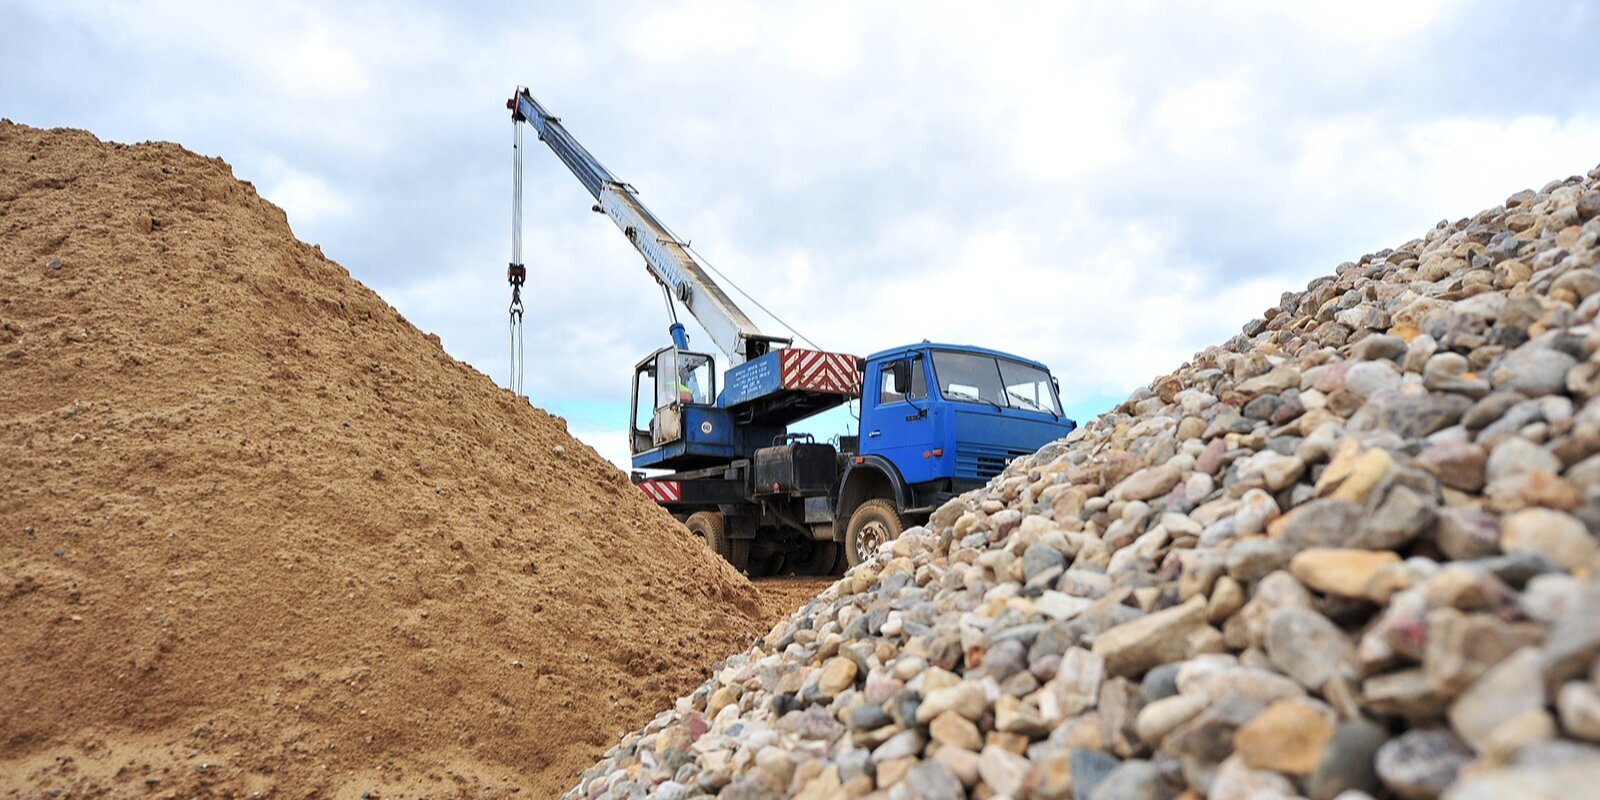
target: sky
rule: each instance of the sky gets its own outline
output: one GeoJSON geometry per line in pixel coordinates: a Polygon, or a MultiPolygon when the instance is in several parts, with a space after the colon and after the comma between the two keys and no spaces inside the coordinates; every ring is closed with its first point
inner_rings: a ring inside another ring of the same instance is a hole
{"type": "MultiPolygon", "coordinates": [[[[1059,378],[1068,415],[1086,421],[1346,260],[1418,237],[1440,220],[1466,217],[1511,195],[1600,165],[1600,10],[1594,2],[1446,0],[982,3],[936,2],[268,3],[0,1],[0,116],[30,125],[78,127],[115,141],[169,140],[224,160],[287,213],[291,226],[459,357],[505,385],[507,378],[512,126],[503,102],[522,84],[709,263],[822,348],[861,354],[924,339],[988,346],[1044,361],[1059,378]]],[[[529,396],[605,456],[626,464],[627,401],[633,364],[668,341],[662,296],[638,256],[556,158],[530,135],[523,170],[529,396]]],[[[746,304],[763,331],[784,334],[780,324],[746,304]]],[[[813,426],[823,434],[850,421],[837,413],[813,426]]],[[[712,346],[689,320],[693,344],[712,346]]]]}

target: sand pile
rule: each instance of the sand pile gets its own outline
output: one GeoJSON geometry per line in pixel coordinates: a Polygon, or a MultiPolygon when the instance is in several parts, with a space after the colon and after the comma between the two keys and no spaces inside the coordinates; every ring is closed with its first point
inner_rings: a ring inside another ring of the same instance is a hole
{"type": "Polygon", "coordinates": [[[1510,196],[1504,204],[1340,267],[1277,304],[1226,344],[1208,349],[1076,433],[1012,464],[986,487],[954,500],[862,564],[585,773],[571,797],[1019,798],[1093,800],[1192,798],[1564,798],[1591,795],[1600,778],[1600,197],[1600,170],[1510,196]]]}
{"type": "Polygon", "coordinates": [[[115,145],[74,130],[42,131],[0,121],[0,641],[0,786],[190,795],[205,788],[252,791],[276,787],[296,795],[429,795],[523,788],[522,796],[549,796],[629,729],[705,677],[705,666],[749,643],[765,626],[752,588],[552,417],[498,390],[487,378],[455,360],[314,247],[295,241],[283,215],[224,165],[169,144],[115,145]]]}

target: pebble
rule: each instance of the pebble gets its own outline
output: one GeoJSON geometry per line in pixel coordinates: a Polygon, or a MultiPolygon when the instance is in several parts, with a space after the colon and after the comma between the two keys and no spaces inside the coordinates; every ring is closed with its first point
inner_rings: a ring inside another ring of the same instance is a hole
{"type": "Polygon", "coordinates": [[[1175,797],[1194,798],[1565,797],[1600,780],[1600,573],[1600,364],[1589,355],[1600,350],[1600,169],[1516,195],[1506,208],[1442,223],[1411,242],[1345,263],[1275,303],[1228,341],[1206,348],[1064,440],[1015,459],[985,484],[947,502],[751,646],[716,666],[707,682],[615,746],[567,797],[1036,798],[1175,797]]]}
{"type": "Polygon", "coordinates": [[[1583,522],[1569,514],[1545,508],[1529,508],[1512,513],[1503,520],[1500,544],[1505,553],[1530,552],[1543,555],[1564,568],[1571,569],[1591,564],[1600,553],[1600,545],[1589,533],[1583,522]]]}
{"type": "Polygon", "coordinates": [[[1290,571],[1295,578],[1316,591],[1343,597],[1362,599],[1367,596],[1367,587],[1379,569],[1401,560],[1393,551],[1376,551],[1336,548],[1314,548],[1300,552],[1291,560],[1290,571]]]}
{"type": "Polygon", "coordinates": [[[1378,749],[1375,760],[1375,769],[1384,786],[1399,797],[1409,800],[1429,800],[1439,797],[1454,781],[1464,766],[1473,759],[1473,754],[1450,731],[1438,729],[1420,729],[1406,732],[1378,749]]]}
{"type": "Polygon", "coordinates": [[[1540,653],[1537,648],[1529,647],[1518,651],[1491,668],[1476,681],[1450,706],[1448,714],[1452,729],[1476,751],[1485,750],[1494,731],[1502,723],[1524,712],[1542,709],[1546,700],[1540,653]]]}
{"type": "Polygon", "coordinates": [[[1272,704],[1238,730],[1234,737],[1234,749],[1250,767],[1291,775],[1310,775],[1317,766],[1334,730],[1333,715],[1321,713],[1301,700],[1282,700],[1272,704]]]}

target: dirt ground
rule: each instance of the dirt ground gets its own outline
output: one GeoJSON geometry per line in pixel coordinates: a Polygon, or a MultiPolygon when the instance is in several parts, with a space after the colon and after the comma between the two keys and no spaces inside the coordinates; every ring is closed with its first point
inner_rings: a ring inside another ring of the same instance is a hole
{"type": "Polygon", "coordinates": [[[77,130],[46,131],[0,122],[0,624],[0,795],[345,797],[555,796],[615,740],[694,687],[718,659],[742,649],[773,622],[770,603],[551,417],[456,360],[313,246],[295,240],[284,215],[221,163],[170,144],[116,145],[77,130]]]}
{"type": "Polygon", "coordinates": [[[766,610],[766,618],[769,625],[790,615],[819,593],[831,585],[837,578],[786,577],[758,579],[752,583],[761,597],[766,610]]]}

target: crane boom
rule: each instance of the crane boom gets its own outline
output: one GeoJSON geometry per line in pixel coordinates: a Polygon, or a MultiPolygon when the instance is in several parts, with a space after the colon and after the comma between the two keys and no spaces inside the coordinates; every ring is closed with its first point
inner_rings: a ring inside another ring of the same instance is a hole
{"type": "MultiPolygon", "coordinates": [[[[619,180],[572,137],[559,120],[536,101],[526,88],[520,88],[507,104],[515,121],[528,123],[598,203],[594,209],[607,215],[641,254],[651,275],[668,290],[669,298],[677,300],[695,317],[734,367],[767,353],[773,344],[788,345],[788,339],[763,335],[758,328],[698,263],[683,244],[638,200],[636,190],[619,180]]],[[[673,341],[681,348],[687,346],[680,327],[674,324],[673,341]]]]}

